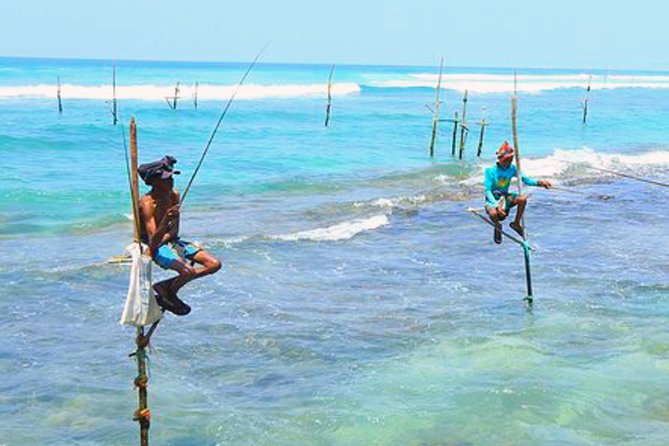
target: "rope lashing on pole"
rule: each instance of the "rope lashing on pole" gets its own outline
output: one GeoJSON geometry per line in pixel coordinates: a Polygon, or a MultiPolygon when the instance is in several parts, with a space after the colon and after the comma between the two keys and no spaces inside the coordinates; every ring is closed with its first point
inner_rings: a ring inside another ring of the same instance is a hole
{"type": "Polygon", "coordinates": [[[211,134],[194,171],[189,180],[180,200],[179,204],[182,205],[185,200],[195,178],[200,169],[207,154],[216,135],[223,120],[236,96],[249,74],[268,45],[267,43],[255,57],[247,69],[227,103],[217,122],[215,127],[211,134]]]}

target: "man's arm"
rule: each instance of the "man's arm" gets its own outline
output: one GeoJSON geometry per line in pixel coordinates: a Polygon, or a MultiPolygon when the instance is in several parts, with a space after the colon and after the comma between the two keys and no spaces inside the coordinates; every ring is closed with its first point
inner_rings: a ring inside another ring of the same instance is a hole
{"type": "MultiPolygon", "coordinates": [[[[180,212],[177,212],[176,216],[174,217],[169,226],[169,231],[166,235],[167,239],[163,242],[165,243],[170,240],[178,238],[179,229],[180,225],[180,212]]],[[[175,189],[172,195],[172,206],[179,206],[180,201],[180,197],[179,192],[175,189]]]]}
{"type": "Polygon", "coordinates": [[[495,197],[492,190],[494,185],[494,177],[493,173],[490,169],[486,169],[485,174],[484,182],[485,194],[486,201],[490,206],[496,207],[499,205],[499,201],[495,197]]]}
{"type": "Polygon", "coordinates": [[[156,222],[155,215],[155,208],[152,201],[149,197],[143,197],[140,203],[140,210],[145,226],[147,234],[149,246],[149,250],[152,256],[153,256],[158,247],[164,243],[163,239],[168,235],[168,223],[174,216],[174,208],[170,208],[163,217],[160,222],[156,222]]]}
{"type": "Polygon", "coordinates": [[[550,181],[546,180],[536,180],[534,179],[521,174],[521,177],[524,184],[531,186],[537,186],[549,189],[552,187],[552,183],[550,181]]]}

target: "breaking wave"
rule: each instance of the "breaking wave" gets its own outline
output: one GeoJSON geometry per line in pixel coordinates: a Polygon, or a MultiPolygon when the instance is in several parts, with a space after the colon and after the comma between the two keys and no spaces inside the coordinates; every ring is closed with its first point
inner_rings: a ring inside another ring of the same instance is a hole
{"type": "Polygon", "coordinates": [[[303,240],[318,241],[337,241],[350,239],[363,232],[373,230],[389,224],[390,222],[386,214],[382,214],[366,218],[352,220],[326,227],[296,232],[284,235],[279,235],[268,237],[272,239],[284,241],[299,241],[303,240]]]}
{"type": "MultiPolygon", "coordinates": [[[[468,90],[477,93],[510,93],[514,91],[514,74],[444,74],[442,78],[442,88],[460,91],[468,90]]],[[[590,79],[590,74],[528,74],[517,76],[517,91],[527,93],[537,93],[550,90],[574,88],[585,89],[590,79]]],[[[628,75],[616,74],[614,75],[592,75],[591,89],[595,90],[629,88],[669,88],[669,75],[628,75]]],[[[389,79],[371,82],[370,86],[382,88],[411,88],[420,87],[435,88],[438,80],[438,74],[432,73],[416,73],[418,74],[400,75],[395,79],[389,79]]]]}
{"type": "MultiPolygon", "coordinates": [[[[241,87],[236,98],[250,100],[268,98],[288,98],[318,96],[323,96],[327,94],[327,84],[282,84],[274,85],[246,84],[241,87]]],[[[174,97],[175,86],[143,85],[116,86],[116,98],[120,100],[133,100],[162,101],[169,97],[174,97]]],[[[89,86],[63,84],[61,88],[61,94],[63,98],[72,99],[86,99],[111,100],[113,93],[111,85],[89,86]]],[[[0,98],[32,97],[43,98],[57,98],[57,85],[40,84],[38,85],[14,86],[0,87],[0,98]]],[[[228,100],[238,85],[217,85],[199,84],[197,91],[198,100],[228,100]]],[[[355,83],[338,83],[332,85],[332,94],[341,96],[360,93],[360,86],[355,83]]],[[[196,89],[191,85],[182,85],[179,89],[178,98],[189,100],[193,98],[196,89]]]]}

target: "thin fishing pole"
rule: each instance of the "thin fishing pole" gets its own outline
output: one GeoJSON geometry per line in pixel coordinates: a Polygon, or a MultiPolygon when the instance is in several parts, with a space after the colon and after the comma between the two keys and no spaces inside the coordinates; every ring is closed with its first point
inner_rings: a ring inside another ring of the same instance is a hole
{"type": "Polygon", "coordinates": [[[639,177],[632,175],[606,169],[604,169],[590,166],[587,168],[610,174],[632,179],[639,181],[664,187],[669,187],[669,183],[660,182],[639,177]]]}
{"type": "Polygon", "coordinates": [[[120,125],[121,131],[123,144],[126,169],[128,184],[132,191],[132,181],[131,177],[130,166],[129,153],[126,140],[124,122],[122,114],[121,115],[121,127],[120,125]]]}
{"type": "Polygon", "coordinates": [[[260,51],[249,66],[246,71],[229,100],[220,116],[216,125],[205,147],[197,165],[185,188],[180,200],[179,204],[182,205],[188,193],[193,182],[203,163],[204,159],[225,116],[238,92],[259,58],[265,50],[269,44],[266,44],[260,51]]]}

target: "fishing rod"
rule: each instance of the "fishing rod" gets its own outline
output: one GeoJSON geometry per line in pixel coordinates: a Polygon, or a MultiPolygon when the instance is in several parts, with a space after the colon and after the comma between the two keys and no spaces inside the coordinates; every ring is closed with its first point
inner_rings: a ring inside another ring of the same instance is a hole
{"type": "Polygon", "coordinates": [[[619,172],[601,168],[589,166],[588,168],[594,170],[622,177],[628,178],[647,183],[659,186],[665,187],[669,187],[669,183],[666,183],[647,179],[632,175],[619,172]]]}
{"type": "Polygon", "coordinates": [[[269,44],[266,44],[259,52],[249,66],[226,105],[218,120],[216,125],[204,149],[197,165],[185,188],[180,200],[179,205],[183,204],[193,182],[202,165],[205,158],[222,122],[238,92],[251,71],[256,64],[258,60],[269,44]]]}

